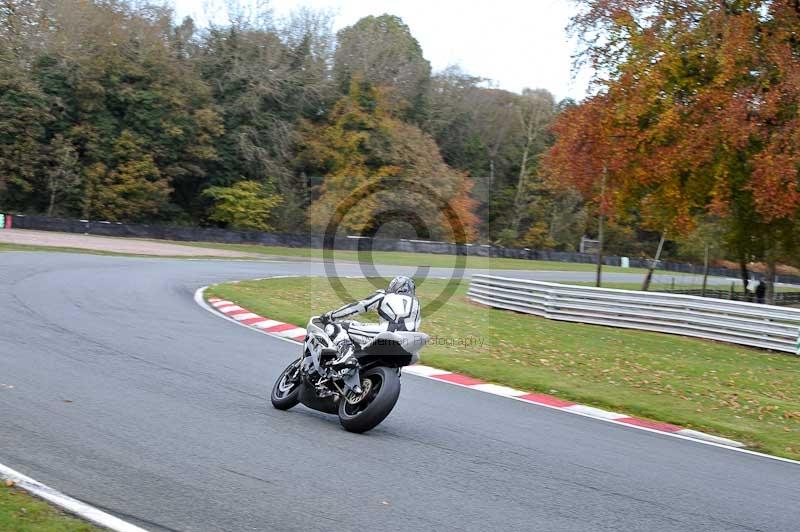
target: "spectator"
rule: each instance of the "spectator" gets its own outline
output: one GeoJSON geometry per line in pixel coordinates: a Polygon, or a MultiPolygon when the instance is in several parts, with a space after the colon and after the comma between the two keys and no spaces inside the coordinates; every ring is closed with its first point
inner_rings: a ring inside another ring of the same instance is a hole
{"type": "Polygon", "coordinates": [[[755,290],[757,303],[762,304],[765,302],[766,285],[762,278],[755,290]]]}

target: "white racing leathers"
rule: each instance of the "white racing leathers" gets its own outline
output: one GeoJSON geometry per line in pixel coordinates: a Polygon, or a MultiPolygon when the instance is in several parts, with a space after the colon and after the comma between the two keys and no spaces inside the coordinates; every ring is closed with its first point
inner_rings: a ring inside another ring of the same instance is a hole
{"type": "Polygon", "coordinates": [[[330,313],[331,318],[337,320],[353,315],[374,310],[379,314],[380,323],[364,323],[353,321],[343,321],[336,323],[339,327],[331,336],[333,341],[338,345],[344,340],[348,339],[362,347],[371,341],[377,334],[387,331],[418,331],[420,323],[420,312],[418,298],[404,294],[389,293],[379,290],[367,298],[344,306],[330,313]]]}

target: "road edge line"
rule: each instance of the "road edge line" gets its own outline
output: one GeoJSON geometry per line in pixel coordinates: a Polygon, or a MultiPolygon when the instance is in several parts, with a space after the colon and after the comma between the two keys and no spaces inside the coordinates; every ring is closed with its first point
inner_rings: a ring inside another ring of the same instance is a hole
{"type": "Polygon", "coordinates": [[[64,494],[13,469],[0,463],[0,478],[12,481],[15,486],[62,509],[68,513],[96,525],[118,532],[147,532],[146,530],[123,520],[88,504],[64,494]]]}

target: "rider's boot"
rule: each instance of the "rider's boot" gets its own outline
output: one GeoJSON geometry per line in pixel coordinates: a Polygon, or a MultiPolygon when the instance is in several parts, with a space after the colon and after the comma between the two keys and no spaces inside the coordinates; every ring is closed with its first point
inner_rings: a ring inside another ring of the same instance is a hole
{"type": "Polygon", "coordinates": [[[348,339],[344,339],[339,342],[337,346],[339,353],[336,359],[329,362],[329,366],[336,371],[360,367],[357,359],[354,355],[355,347],[352,341],[348,339]]]}

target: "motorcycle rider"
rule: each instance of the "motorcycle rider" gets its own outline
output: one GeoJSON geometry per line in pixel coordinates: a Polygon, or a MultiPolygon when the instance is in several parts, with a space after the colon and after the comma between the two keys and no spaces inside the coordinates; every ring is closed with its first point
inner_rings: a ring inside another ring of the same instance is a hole
{"type": "Polygon", "coordinates": [[[325,325],[325,331],[337,347],[339,354],[330,364],[335,370],[351,367],[355,367],[359,364],[353,355],[356,342],[361,348],[368,343],[379,333],[387,331],[417,331],[420,324],[420,306],[415,294],[415,283],[411,278],[404,276],[396,276],[389,284],[386,290],[378,290],[367,298],[354,302],[322,315],[321,319],[325,325]],[[334,322],[336,320],[376,309],[380,319],[379,323],[362,323],[350,320],[334,322]]]}

